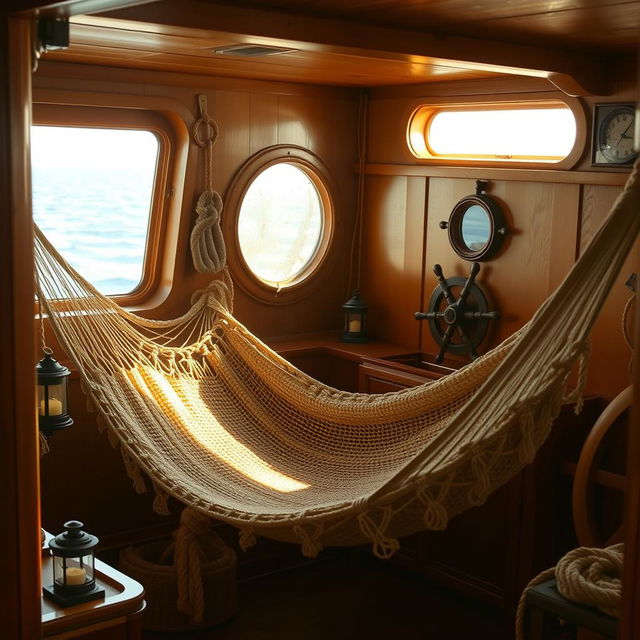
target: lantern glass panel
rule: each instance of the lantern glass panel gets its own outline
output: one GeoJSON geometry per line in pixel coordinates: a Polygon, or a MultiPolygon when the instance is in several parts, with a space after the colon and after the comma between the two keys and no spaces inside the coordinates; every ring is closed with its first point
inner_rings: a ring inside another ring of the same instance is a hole
{"type": "Polygon", "coordinates": [[[45,385],[43,391],[40,385],[38,390],[39,398],[39,413],[42,417],[46,415],[55,416],[63,414],[67,412],[66,401],[66,378],[63,378],[59,384],[45,385]],[[48,415],[46,412],[46,404],[44,394],[48,397],[48,415]]]}
{"type": "Polygon", "coordinates": [[[352,333],[356,333],[360,332],[364,329],[363,324],[363,316],[362,312],[358,311],[348,311],[347,318],[347,330],[352,333]]]}

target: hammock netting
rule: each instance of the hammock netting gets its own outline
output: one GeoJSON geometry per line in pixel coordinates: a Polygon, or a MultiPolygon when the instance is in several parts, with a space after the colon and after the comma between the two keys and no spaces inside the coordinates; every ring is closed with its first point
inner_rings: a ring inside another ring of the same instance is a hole
{"type": "Polygon", "coordinates": [[[256,534],[301,544],[304,554],[313,556],[324,546],[372,543],[375,554],[386,558],[398,549],[397,537],[423,529],[444,529],[450,517],[477,504],[531,461],[547,435],[563,402],[579,398],[590,329],[638,234],[640,191],[635,169],[608,219],[557,291],[543,305],[528,324],[494,350],[439,381],[396,392],[375,395],[343,392],[327,386],[299,371],[251,334],[231,313],[231,288],[226,273],[194,296],[189,313],[175,320],[153,321],[128,312],[101,294],[68,265],[40,232],[36,230],[37,292],[62,346],[78,368],[86,394],[97,411],[100,423],[120,445],[127,470],[139,492],[145,489],[145,474],[156,489],[155,509],[164,512],[168,494],[200,512],[239,527],[242,546],[252,544],[256,534]],[[576,362],[581,361],[578,388],[566,397],[566,380],[576,362]]]}

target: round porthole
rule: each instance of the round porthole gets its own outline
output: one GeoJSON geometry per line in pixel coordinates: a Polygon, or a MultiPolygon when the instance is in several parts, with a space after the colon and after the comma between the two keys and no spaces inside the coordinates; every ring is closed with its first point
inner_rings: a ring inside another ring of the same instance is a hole
{"type": "Polygon", "coordinates": [[[449,241],[454,251],[465,260],[474,261],[486,261],[498,251],[507,232],[502,210],[497,202],[483,192],[487,183],[483,181],[477,181],[476,194],[465,197],[456,204],[447,222],[440,222],[440,227],[448,229],[449,241]]]}
{"type": "Polygon", "coordinates": [[[236,281],[252,295],[268,302],[287,302],[296,298],[318,271],[325,258],[333,232],[333,208],[326,181],[317,158],[305,150],[288,147],[276,147],[264,151],[250,159],[235,177],[227,194],[227,210],[230,214],[225,223],[225,232],[233,237],[234,260],[231,264],[236,281]]]}

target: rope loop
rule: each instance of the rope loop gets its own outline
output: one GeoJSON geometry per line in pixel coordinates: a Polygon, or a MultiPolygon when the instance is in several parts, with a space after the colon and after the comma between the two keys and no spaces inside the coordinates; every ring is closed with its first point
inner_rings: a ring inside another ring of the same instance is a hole
{"type": "Polygon", "coordinates": [[[214,119],[209,116],[207,112],[207,99],[206,95],[202,94],[198,96],[199,116],[194,123],[192,127],[192,136],[195,144],[203,148],[212,146],[216,143],[219,133],[219,129],[217,124],[214,119]],[[205,137],[201,137],[199,131],[201,125],[204,125],[206,132],[205,137]]]}
{"type": "Polygon", "coordinates": [[[448,522],[448,513],[441,500],[432,496],[428,486],[426,486],[417,492],[417,496],[420,501],[425,507],[423,516],[423,520],[427,529],[438,531],[446,529],[448,522]]]}
{"type": "Polygon", "coordinates": [[[365,512],[359,513],[357,517],[361,531],[373,544],[373,552],[376,557],[383,559],[387,559],[394,555],[400,548],[400,544],[397,539],[386,535],[386,531],[393,515],[392,507],[388,506],[381,508],[382,516],[380,522],[376,523],[369,512],[365,512]]]}
{"type": "Polygon", "coordinates": [[[292,530],[295,535],[301,540],[301,551],[305,557],[314,558],[322,551],[323,545],[318,541],[324,530],[324,525],[321,523],[315,525],[315,531],[311,534],[301,525],[295,525],[292,530]]]}
{"type": "Polygon", "coordinates": [[[468,500],[472,506],[479,506],[484,503],[491,488],[488,473],[487,466],[481,453],[472,457],[470,462],[474,477],[474,481],[468,492],[468,500]]]}
{"type": "Polygon", "coordinates": [[[257,540],[255,532],[253,528],[247,526],[239,529],[239,534],[238,541],[240,548],[244,551],[253,546],[257,543],[257,540]]]}

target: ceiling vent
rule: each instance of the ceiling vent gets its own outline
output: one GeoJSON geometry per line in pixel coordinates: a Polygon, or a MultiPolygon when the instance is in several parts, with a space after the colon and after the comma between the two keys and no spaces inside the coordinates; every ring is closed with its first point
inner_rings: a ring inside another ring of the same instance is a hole
{"type": "Polygon", "coordinates": [[[257,57],[275,55],[297,51],[295,49],[271,46],[247,44],[238,44],[234,45],[227,45],[219,47],[213,49],[213,53],[229,55],[240,57],[257,57]]]}

